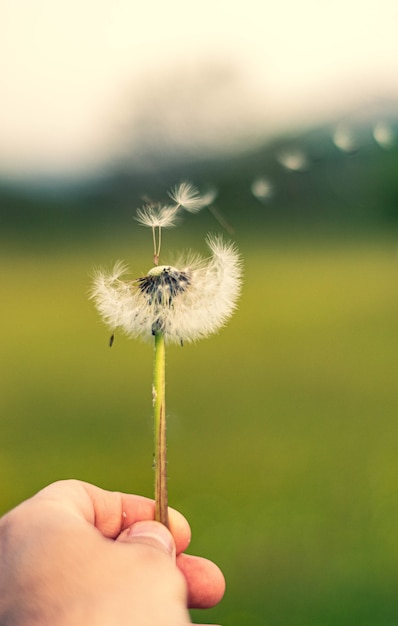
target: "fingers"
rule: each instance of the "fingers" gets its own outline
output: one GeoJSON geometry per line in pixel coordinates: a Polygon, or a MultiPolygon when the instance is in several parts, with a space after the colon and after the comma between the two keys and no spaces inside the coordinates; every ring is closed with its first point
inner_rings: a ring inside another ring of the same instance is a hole
{"type": "MultiPolygon", "coordinates": [[[[38,499],[56,503],[59,510],[71,513],[94,526],[106,537],[115,539],[122,531],[138,521],[147,520],[154,520],[155,514],[155,505],[153,500],[142,496],[107,491],[85,482],[76,480],[64,480],[53,483],[42,490],[32,499],[38,499]]],[[[174,538],[177,554],[185,550],[189,544],[191,536],[189,524],[183,515],[173,509],[169,509],[169,520],[170,530],[174,538]]]]}
{"type": "Polygon", "coordinates": [[[61,515],[72,514],[74,518],[93,525],[106,537],[126,542],[148,543],[173,556],[177,554],[177,565],[187,581],[189,596],[189,607],[194,608],[206,608],[216,605],[221,599],[225,590],[225,580],[219,568],[212,562],[202,558],[183,554],[190,542],[191,534],[189,524],[183,515],[173,509],[169,509],[170,532],[160,524],[154,521],[154,501],[141,496],[106,491],[88,483],[75,480],[68,480],[53,483],[34,496],[31,501],[43,500],[53,508],[61,515]]]}
{"type": "MultiPolygon", "coordinates": [[[[184,576],[188,591],[188,608],[209,608],[215,605],[222,599],[225,589],[225,579],[219,568],[212,562],[203,558],[179,553],[176,560],[178,568],[184,576]]],[[[165,553],[175,561],[176,557],[175,543],[171,534],[165,526],[155,521],[142,521],[134,524],[120,534],[115,543],[143,544],[150,546],[165,553]]]]}
{"type": "MultiPolygon", "coordinates": [[[[154,520],[155,514],[155,501],[146,497],[116,492],[105,491],[87,483],[82,484],[89,495],[94,511],[95,526],[107,537],[115,538],[126,528],[139,521],[148,520],[154,520]]],[[[183,515],[170,507],[169,512],[169,523],[170,531],[174,538],[177,553],[184,551],[190,543],[191,533],[189,524],[183,515]]]]}
{"type": "Polygon", "coordinates": [[[177,555],[177,565],[184,575],[188,586],[188,608],[209,608],[214,606],[221,601],[225,591],[225,580],[221,571],[215,563],[204,558],[183,554],[177,555]]]}
{"type": "Polygon", "coordinates": [[[175,561],[176,555],[176,546],[172,535],[166,527],[158,522],[150,520],[137,522],[129,528],[125,530],[117,537],[116,542],[146,545],[150,546],[168,555],[175,561]]]}

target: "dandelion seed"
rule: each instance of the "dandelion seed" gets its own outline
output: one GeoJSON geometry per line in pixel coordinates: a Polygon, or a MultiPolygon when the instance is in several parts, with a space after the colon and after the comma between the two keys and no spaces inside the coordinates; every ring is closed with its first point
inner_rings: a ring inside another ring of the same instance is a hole
{"type": "Polygon", "coordinates": [[[169,197],[176,202],[178,208],[181,207],[192,213],[196,213],[205,206],[198,190],[195,186],[188,182],[184,182],[172,188],[168,193],[169,197]]]}
{"type": "Polygon", "coordinates": [[[175,226],[177,220],[178,206],[165,206],[159,205],[157,208],[151,205],[147,205],[141,209],[137,209],[137,215],[136,219],[141,225],[149,227],[152,229],[153,246],[153,253],[154,263],[158,264],[161,249],[162,237],[162,228],[169,228],[175,226]]]}
{"type": "Polygon", "coordinates": [[[122,280],[125,269],[123,264],[117,263],[110,275],[101,270],[96,273],[91,296],[101,316],[111,330],[120,330],[130,337],[150,339],[158,332],[162,332],[169,343],[191,342],[210,335],[221,328],[233,312],[240,292],[241,278],[241,262],[238,252],[232,244],[224,242],[222,238],[209,236],[206,241],[212,255],[208,260],[192,255],[187,259],[182,258],[174,265],[163,265],[152,268],[146,275],[135,280],[122,280]]]}
{"type": "Polygon", "coordinates": [[[216,198],[217,198],[218,192],[216,188],[214,187],[209,187],[205,192],[201,194],[200,199],[201,197],[201,203],[202,207],[208,207],[213,204],[216,198]]]}
{"type": "Polygon", "coordinates": [[[286,169],[293,171],[303,171],[307,169],[309,165],[308,159],[304,151],[297,149],[293,149],[287,150],[283,150],[277,155],[277,159],[282,166],[286,169]]]}
{"type": "Polygon", "coordinates": [[[142,225],[152,229],[153,245],[153,253],[154,263],[158,265],[160,255],[162,239],[162,228],[169,228],[176,225],[177,220],[180,209],[185,209],[191,213],[195,213],[205,207],[209,206],[213,202],[217,195],[216,189],[210,188],[205,194],[201,196],[197,188],[189,182],[183,182],[170,190],[168,194],[176,204],[163,206],[162,205],[154,206],[149,204],[137,210],[136,220],[142,225]]]}
{"type": "Polygon", "coordinates": [[[374,139],[380,147],[387,149],[393,147],[394,143],[394,133],[392,127],[386,122],[380,121],[375,124],[373,131],[373,135],[374,139]]]}
{"type": "Polygon", "coordinates": [[[148,205],[137,210],[137,215],[136,219],[141,225],[153,228],[169,228],[176,225],[177,215],[178,209],[173,206],[163,206],[155,207],[148,205]]]}
{"type": "Polygon", "coordinates": [[[347,154],[356,152],[358,148],[358,142],[354,132],[352,128],[345,124],[339,124],[335,129],[333,133],[333,142],[338,149],[347,154]]]}
{"type": "Polygon", "coordinates": [[[259,201],[264,202],[269,200],[273,197],[274,193],[274,188],[270,180],[264,177],[258,177],[252,182],[251,187],[251,192],[259,201]]]}

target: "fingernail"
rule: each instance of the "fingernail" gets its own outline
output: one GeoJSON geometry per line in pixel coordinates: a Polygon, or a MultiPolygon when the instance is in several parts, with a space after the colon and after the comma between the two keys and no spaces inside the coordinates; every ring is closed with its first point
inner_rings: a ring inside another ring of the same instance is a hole
{"type": "Polygon", "coordinates": [[[126,534],[128,538],[137,540],[137,542],[141,542],[158,548],[165,552],[171,556],[175,556],[175,544],[172,536],[168,529],[165,526],[158,522],[152,521],[141,521],[134,524],[129,528],[126,534]]]}

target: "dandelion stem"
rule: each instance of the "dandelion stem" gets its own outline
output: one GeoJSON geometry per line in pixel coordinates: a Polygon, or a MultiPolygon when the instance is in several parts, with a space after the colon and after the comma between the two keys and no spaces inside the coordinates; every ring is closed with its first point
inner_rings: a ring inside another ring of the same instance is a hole
{"type": "Polygon", "coordinates": [[[165,386],[165,340],[163,331],[156,331],[155,336],[154,375],[153,388],[154,424],[154,434],[155,456],[154,460],[155,470],[155,519],[168,527],[168,507],[167,484],[167,463],[166,440],[165,386]]]}
{"type": "Polygon", "coordinates": [[[154,250],[154,254],[153,256],[155,265],[159,264],[158,263],[157,244],[156,235],[156,231],[154,225],[152,228],[153,244],[154,250]]]}
{"type": "Polygon", "coordinates": [[[157,260],[159,260],[161,247],[161,227],[159,227],[158,230],[158,247],[156,252],[156,256],[157,260]]]}

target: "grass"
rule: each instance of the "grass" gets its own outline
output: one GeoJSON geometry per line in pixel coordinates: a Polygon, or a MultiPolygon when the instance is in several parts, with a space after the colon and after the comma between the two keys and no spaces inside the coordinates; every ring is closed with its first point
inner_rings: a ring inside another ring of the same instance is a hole
{"type": "MultiPolygon", "coordinates": [[[[206,613],[193,614],[196,621],[229,625],[304,626],[391,626],[398,621],[396,582],[398,574],[398,399],[396,378],[398,334],[397,257],[394,237],[377,235],[343,241],[321,237],[244,239],[239,243],[245,258],[245,285],[239,311],[219,336],[185,348],[171,347],[168,352],[169,484],[170,503],[185,513],[193,528],[192,551],[208,556],[220,564],[227,578],[227,592],[222,605],[206,613]]],[[[48,483],[63,477],[78,477],[108,488],[152,495],[151,347],[116,336],[112,349],[107,348],[108,335],[86,297],[92,266],[124,257],[138,272],[147,269],[140,249],[132,247],[127,237],[111,237],[94,245],[80,241],[73,248],[22,251],[13,241],[3,245],[2,260],[4,301],[0,314],[2,330],[0,467],[3,475],[0,508],[3,512],[48,483]]]]}

